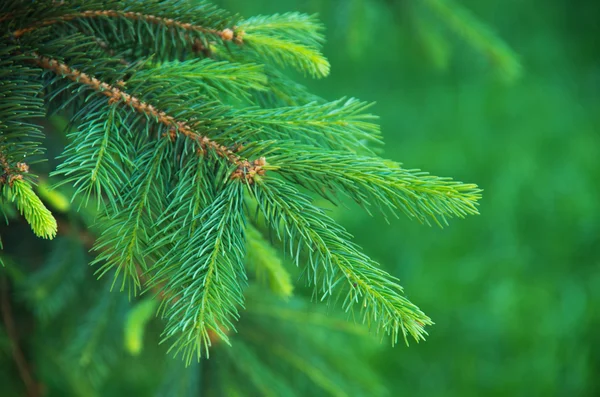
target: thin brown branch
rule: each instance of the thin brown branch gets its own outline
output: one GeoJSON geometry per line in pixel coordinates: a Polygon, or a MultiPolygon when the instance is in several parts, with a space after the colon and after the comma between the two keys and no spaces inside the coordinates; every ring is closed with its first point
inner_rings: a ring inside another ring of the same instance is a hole
{"type": "Polygon", "coordinates": [[[1,284],[0,287],[2,294],[0,301],[0,309],[7,334],[10,340],[13,358],[16,364],[19,374],[25,385],[27,392],[27,396],[32,397],[38,397],[42,395],[39,384],[35,380],[31,370],[18,342],[18,333],[15,324],[10,303],[8,282],[5,276],[0,277],[1,284]]]}
{"type": "Polygon", "coordinates": [[[69,14],[56,18],[45,20],[31,26],[17,30],[13,32],[13,37],[18,38],[25,34],[40,28],[81,18],[99,18],[103,17],[122,18],[133,20],[142,20],[151,23],[180,29],[188,31],[200,32],[220,37],[223,41],[234,41],[240,44],[241,36],[237,38],[232,29],[228,28],[221,30],[207,28],[189,23],[180,22],[170,18],[166,18],[158,16],[144,14],[137,12],[127,12],[111,10],[93,10],[77,13],[69,14]]]}
{"type": "Polygon", "coordinates": [[[36,54],[34,62],[41,67],[51,71],[60,76],[90,87],[99,94],[108,97],[111,104],[117,103],[129,106],[139,112],[154,118],[160,123],[170,128],[170,136],[173,140],[178,133],[197,142],[202,150],[211,149],[220,156],[238,167],[232,174],[230,178],[243,180],[252,184],[256,175],[264,175],[266,162],[263,157],[252,162],[241,158],[230,149],[194,131],[186,122],[177,120],[172,116],[150,104],[144,102],[121,89],[99,80],[52,58],[40,56],[36,54]]]}
{"type": "Polygon", "coordinates": [[[10,19],[14,17],[14,14],[12,13],[6,13],[8,14],[0,15],[0,23],[10,19]]]}
{"type": "Polygon", "coordinates": [[[232,175],[232,179],[245,179],[251,183],[255,175],[260,175],[264,174],[263,166],[265,162],[264,158],[250,162],[241,158],[230,149],[194,131],[186,122],[177,120],[173,117],[151,105],[127,93],[121,89],[99,80],[56,60],[37,55],[34,63],[43,68],[49,70],[60,76],[90,87],[96,92],[109,98],[109,103],[117,103],[129,106],[140,113],[153,117],[160,123],[170,128],[170,135],[173,139],[177,134],[181,134],[197,142],[203,150],[210,149],[233,164],[239,167],[232,175]]]}
{"type": "Polygon", "coordinates": [[[8,176],[10,173],[10,166],[8,160],[5,155],[1,148],[0,149],[0,166],[4,172],[4,175],[8,176]]]}

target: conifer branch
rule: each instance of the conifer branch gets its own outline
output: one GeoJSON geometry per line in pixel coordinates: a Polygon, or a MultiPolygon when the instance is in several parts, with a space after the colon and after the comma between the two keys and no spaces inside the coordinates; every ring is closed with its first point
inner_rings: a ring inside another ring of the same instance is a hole
{"type": "Polygon", "coordinates": [[[255,174],[264,174],[263,166],[266,161],[262,158],[253,162],[242,159],[230,149],[194,131],[190,125],[183,121],[179,121],[172,116],[141,100],[127,93],[122,89],[97,79],[54,59],[42,56],[36,54],[35,64],[60,76],[89,87],[98,93],[109,98],[109,104],[122,104],[130,107],[142,114],[152,117],[160,123],[170,128],[170,136],[173,140],[177,134],[181,134],[198,143],[203,150],[210,149],[220,156],[238,167],[231,176],[231,179],[245,179],[251,183],[255,174]]]}
{"type": "Polygon", "coordinates": [[[138,12],[127,12],[112,10],[91,10],[78,13],[68,14],[63,16],[42,21],[34,25],[14,31],[12,35],[15,38],[19,38],[23,35],[38,29],[60,23],[64,23],[73,20],[81,18],[100,18],[104,17],[113,18],[123,18],[138,21],[143,21],[154,24],[161,25],[171,28],[177,28],[188,31],[210,34],[218,37],[225,41],[234,41],[241,44],[242,35],[234,33],[232,29],[227,28],[222,30],[218,30],[195,25],[190,23],[185,23],[168,18],[153,15],[149,15],[138,12]]]}
{"type": "Polygon", "coordinates": [[[334,296],[336,287],[347,290],[343,305],[346,312],[352,312],[355,306],[360,306],[362,322],[381,330],[391,336],[392,343],[396,343],[400,334],[408,344],[407,336],[411,335],[416,341],[422,340],[427,333],[424,328],[434,322],[403,295],[403,289],[392,276],[380,269],[378,264],[361,252],[360,248],[350,241],[350,235],[319,208],[312,204],[311,199],[283,181],[271,178],[257,179],[257,183],[250,190],[267,222],[277,233],[284,246],[297,265],[300,265],[302,251],[307,255],[308,263],[306,267],[308,282],[315,287],[315,293],[321,292],[323,299],[334,296]]]}
{"type": "Polygon", "coordinates": [[[0,18],[0,23],[10,19],[14,17],[14,14],[12,13],[6,13],[8,14],[1,15],[0,18]]]}
{"type": "Polygon", "coordinates": [[[57,223],[51,212],[45,206],[39,197],[37,196],[29,182],[23,179],[22,175],[18,174],[12,179],[12,183],[4,187],[4,195],[12,202],[16,202],[16,206],[19,211],[25,218],[30,225],[34,233],[39,237],[48,239],[52,239],[56,236],[57,230],[57,223]]]}
{"type": "Polygon", "coordinates": [[[25,218],[30,225],[34,233],[39,237],[51,239],[54,238],[57,232],[57,223],[51,212],[47,209],[40,199],[33,190],[31,184],[23,176],[29,172],[29,165],[23,162],[19,162],[11,166],[7,157],[0,146],[0,168],[4,171],[0,175],[0,194],[10,202],[16,202],[16,207],[25,218]]]}
{"type": "MultiPolygon", "coordinates": [[[[208,355],[210,346],[219,341],[228,343],[245,302],[248,265],[260,276],[266,275],[274,291],[285,298],[292,294],[291,278],[267,238],[247,224],[249,197],[296,264],[305,263],[309,283],[323,300],[340,298],[347,313],[396,339],[422,340],[432,320],[406,298],[400,285],[354,244],[350,235],[299,189],[299,185],[333,201],[340,192],[367,208],[374,207],[395,214],[402,212],[424,222],[477,213],[478,187],[432,176],[377,157],[372,145],[381,143],[376,117],[364,112],[370,105],[350,98],[327,103],[280,73],[277,66],[290,66],[315,77],[325,77],[330,67],[322,53],[323,27],[313,16],[292,13],[241,20],[209,4],[158,0],[72,0],[59,4],[41,0],[38,7],[20,7],[32,2],[17,0],[3,11],[15,13],[15,21],[4,22],[7,41],[0,45],[0,67],[5,83],[0,84],[0,193],[9,199],[0,203],[0,214],[5,203],[16,217],[20,211],[38,236],[49,238],[57,234],[57,222],[35,193],[26,173],[27,164],[34,164],[42,135],[39,127],[27,121],[54,111],[66,112],[77,128],[68,133],[69,143],[60,157],[64,160],[53,174],[61,177],[59,184],[72,185],[74,198],[84,193],[106,207],[100,222],[92,265],[100,265],[95,275],[111,274],[131,292],[152,291],[161,302],[159,312],[166,322],[162,337],[175,355],[181,354],[186,362],[208,355]],[[199,52],[217,59],[193,59],[199,52]]],[[[117,302],[102,299],[90,315],[93,320],[76,346],[89,366],[105,327],[119,322],[108,315],[117,302]]],[[[287,360],[292,367],[305,366],[299,361],[287,360]]]]}

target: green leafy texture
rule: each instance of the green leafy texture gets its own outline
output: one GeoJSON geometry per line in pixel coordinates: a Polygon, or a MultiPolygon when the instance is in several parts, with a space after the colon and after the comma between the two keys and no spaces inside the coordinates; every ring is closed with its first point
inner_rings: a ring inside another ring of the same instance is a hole
{"type": "Polygon", "coordinates": [[[39,270],[29,275],[22,283],[24,287],[23,296],[32,308],[39,319],[46,322],[53,319],[65,309],[71,299],[75,299],[79,285],[84,279],[87,262],[86,253],[76,237],[58,237],[47,260],[39,270]]]}
{"type": "MultiPolygon", "coordinates": [[[[0,216],[4,218],[7,224],[8,224],[8,217],[6,213],[6,203],[4,203],[4,200],[0,200],[0,216]]],[[[0,266],[4,267],[5,266],[2,255],[0,253],[0,266]]],[[[0,251],[2,251],[4,247],[3,246],[2,237],[0,234],[0,251]]]]}
{"type": "Polygon", "coordinates": [[[229,344],[228,332],[235,330],[233,321],[239,317],[238,308],[243,306],[243,297],[242,286],[246,279],[243,263],[244,253],[244,245],[243,184],[234,181],[223,186],[215,201],[206,207],[198,217],[205,220],[188,238],[183,250],[178,253],[174,252],[158,260],[154,266],[158,269],[168,269],[174,264],[178,266],[164,279],[160,271],[155,279],[154,284],[166,282],[163,288],[165,297],[162,307],[163,316],[168,320],[163,334],[164,340],[173,342],[170,350],[176,355],[181,353],[186,363],[190,363],[194,356],[208,355],[214,337],[218,337],[229,344]]]}
{"type": "Polygon", "coordinates": [[[421,0],[421,2],[437,15],[450,29],[477,50],[484,54],[489,60],[501,73],[503,77],[509,82],[517,79],[521,73],[521,66],[519,58],[509,46],[487,26],[473,15],[470,11],[459,4],[451,0],[421,0]]]}
{"type": "Polygon", "coordinates": [[[433,323],[422,311],[403,296],[403,291],[392,276],[379,268],[378,264],[362,253],[359,247],[350,241],[351,236],[320,209],[314,206],[308,196],[302,194],[292,186],[274,178],[262,178],[252,187],[252,192],[262,213],[270,225],[275,228],[287,251],[298,265],[303,261],[302,250],[307,257],[308,264],[306,268],[308,283],[315,286],[315,293],[319,292],[322,300],[333,297],[335,287],[339,285],[346,293],[343,304],[345,310],[351,313],[356,305],[360,306],[359,320],[378,330],[382,330],[392,337],[392,343],[396,343],[400,334],[408,344],[407,335],[411,335],[417,342],[427,334],[424,327],[433,323]]]}
{"type": "Polygon", "coordinates": [[[158,303],[156,299],[144,299],[133,306],[127,315],[124,328],[124,339],[125,349],[131,354],[136,356],[140,354],[142,350],[145,331],[148,323],[154,316],[158,303]]]}
{"type": "MultiPolygon", "coordinates": [[[[430,320],[404,297],[396,281],[350,243],[348,235],[290,183],[299,184],[331,199],[340,190],[360,203],[396,212],[402,211],[422,221],[475,213],[476,188],[410,171],[376,157],[371,147],[380,142],[379,129],[365,103],[350,98],[326,103],[276,70],[277,65],[290,65],[311,76],[322,77],[329,73],[329,65],[321,53],[323,27],[311,16],[294,13],[241,20],[206,3],[147,1],[73,1],[57,3],[43,0],[27,13],[12,5],[1,9],[14,13],[12,20],[0,19],[0,26],[12,34],[10,47],[0,47],[0,66],[24,76],[22,86],[10,86],[5,98],[23,100],[27,112],[7,102],[7,116],[2,112],[2,149],[12,173],[18,159],[12,154],[33,153],[35,127],[25,126],[18,135],[9,136],[13,111],[19,126],[39,113],[43,97],[49,111],[65,113],[75,127],[57,175],[73,186],[75,203],[97,202],[99,218],[94,230],[103,230],[95,245],[97,274],[114,276],[111,284],[134,295],[144,289],[161,299],[160,313],[167,323],[162,337],[175,355],[182,355],[186,363],[207,354],[210,346],[222,340],[228,343],[244,303],[246,246],[257,248],[257,240],[246,242],[244,192],[247,187],[297,265],[306,258],[308,279],[323,299],[334,298],[334,289],[346,292],[344,307],[349,311],[357,304],[361,306],[363,321],[387,331],[395,342],[400,333],[420,339],[430,320]],[[185,126],[216,143],[229,146],[233,154],[224,158],[190,134],[171,134],[185,126]],[[267,176],[253,175],[252,161],[267,156],[267,176]],[[59,68],[37,63],[34,53],[65,64],[59,68]],[[231,178],[233,172],[251,173],[245,183],[231,178]]],[[[324,379],[306,357],[289,356],[281,342],[275,355],[299,371],[311,367],[308,378],[330,391],[338,390],[334,380],[324,379]]],[[[291,292],[291,284],[279,261],[271,261],[265,268],[284,296],[291,292]]],[[[94,315],[103,316],[111,310],[104,307],[94,315]]],[[[12,1],[27,10],[30,2],[12,1]]],[[[81,219],[94,216],[84,208],[81,219]]],[[[23,213],[22,194],[16,205],[23,213]]],[[[264,253],[267,242],[259,240],[264,253]]]]}
{"type": "MultiPolygon", "coordinates": [[[[57,35],[79,32],[91,33],[113,52],[118,53],[129,59],[138,59],[151,56],[158,61],[180,60],[195,54],[194,44],[197,40],[205,49],[210,46],[209,42],[222,40],[218,32],[235,25],[235,20],[226,12],[209,3],[205,2],[147,0],[143,2],[111,0],[107,1],[79,1],[56,5],[55,10],[44,13],[44,17],[55,22],[44,28],[52,34],[57,35]],[[91,16],[85,12],[112,10],[112,12],[104,14],[96,13],[91,16]],[[187,28],[182,24],[190,24],[187,28]]],[[[24,26],[31,26],[31,23],[22,22],[24,26]]],[[[53,2],[45,1],[46,5],[53,2]]]]}
{"type": "Polygon", "coordinates": [[[290,298],[293,294],[293,286],[289,272],[284,267],[282,261],[277,252],[269,242],[265,240],[260,231],[248,223],[246,227],[246,252],[245,261],[248,266],[253,269],[257,276],[258,280],[268,285],[271,291],[276,295],[283,298],[290,298]]]}
{"type": "Polygon", "coordinates": [[[125,171],[132,166],[127,142],[122,137],[120,129],[126,130],[122,123],[120,113],[114,105],[87,116],[85,121],[77,129],[68,135],[71,142],[60,157],[65,159],[51,175],[63,177],[58,185],[69,184],[76,188],[74,195],[84,195],[86,206],[91,196],[97,199],[104,197],[115,207],[120,197],[120,190],[126,183],[128,176],[125,171]]]}
{"type": "Polygon", "coordinates": [[[61,352],[61,359],[67,362],[77,363],[70,368],[74,368],[76,375],[87,380],[97,389],[104,383],[111,372],[111,368],[117,360],[122,346],[122,329],[126,314],[129,308],[129,303],[125,294],[110,293],[105,285],[95,296],[95,303],[91,305],[74,331],[74,335],[70,335],[70,342],[65,350],[61,352]]]}
{"type": "Polygon", "coordinates": [[[121,282],[120,290],[123,291],[127,285],[129,293],[135,295],[141,288],[140,274],[147,269],[146,258],[144,251],[150,242],[149,234],[155,221],[162,212],[165,193],[165,184],[169,177],[170,140],[163,138],[158,141],[151,141],[141,145],[139,149],[140,154],[134,161],[135,170],[128,185],[123,188],[124,193],[118,208],[112,209],[108,218],[104,221],[107,225],[103,232],[94,245],[94,250],[100,252],[91,265],[101,265],[96,273],[101,277],[115,268],[113,287],[120,278],[121,282]]]}
{"type": "Polygon", "coordinates": [[[352,98],[348,99],[342,99],[322,104],[311,103],[303,106],[285,107],[260,110],[245,109],[233,113],[234,120],[239,121],[245,127],[244,131],[232,130],[238,139],[242,140],[269,139],[278,139],[284,141],[293,140],[320,147],[344,149],[352,152],[373,153],[369,146],[381,143],[379,126],[373,122],[378,118],[365,111],[373,105],[352,98]]]}
{"type": "MultiPolygon", "coordinates": [[[[267,78],[266,90],[256,91],[258,90],[251,91],[254,102],[263,108],[272,108],[286,106],[292,106],[305,105],[311,103],[322,103],[326,102],[324,99],[312,93],[304,86],[286,75],[275,65],[265,64],[262,68],[267,78]]],[[[228,48],[215,47],[212,48],[215,58],[224,60],[235,63],[250,63],[261,62],[262,60],[251,53],[240,51],[232,51],[228,48]]]]}
{"type": "MultiPolygon", "coordinates": [[[[215,348],[215,359],[219,363],[220,389],[231,383],[239,386],[241,396],[269,395],[281,396],[332,395],[361,396],[386,396],[386,390],[378,376],[368,364],[368,356],[378,345],[375,340],[368,337],[367,332],[363,327],[348,323],[340,314],[323,306],[316,306],[307,300],[295,297],[285,302],[276,298],[262,288],[256,285],[247,289],[247,311],[240,321],[238,334],[234,336],[232,347],[220,346],[215,348]]],[[[226,390],[218,390],[224,394],[226,390]]]]}
{"type": "MultiPolygon", "coordinates": [[[[227,354],[229,359],[229,363],[233,364],[233,367],[248,380],[261,396],[271,397],[286,396],[291,396],[296,395],[281,377],[271,371],[247,345],[242,341],[236,341],[235,349],[230,349],[224,350],[227,354]]],[[[240,390],[240,395],[243,395],[240,390]]]]}
{"type": "Polygon", "coordinates": [[[173,91],[177,92],[185,87],[185,90],[194,90],[210,99],[219,100],[225,95],[229,95],[237,99],[249,99],[250,91],[266,91],[267,77],[264,73],[262,65],[236,63],[206,59],[199,60],[194,59],[182,62],[169,62],[146,69],[140,70],[134,77],[134,81],[175,81],[172,85],[165,88],[162,94],[173,91]]]}
{"type": "Polygon", "coordinates": [[[43,136],[38,125],[32,124],[32,121],[45,115],[43,99],[38,95],[42,88],[39,79],[39,71],[26,64],[32,57],[28,55],[14,54],[18,47],[9,45],[4,41],[0,46],[0,94],[1,105],[0,110],[2,116],[0,120],[0,153],[12,168],[19,162],[34,163],[39,160],[43,150],[40,146],[43,136]]]}
{"type": "Polygon", "coordinates": [[[463,217],[467,215],[478,214],[477,205],[481,192],[476,185],[457,182],[450,179],[432,176],[419,170],[405,170],[399,164],[376,157],[363,157],[344,152],[324,151],[301,145],[294,145],[284,144],[275,144],[279,152],[270,153],[268,168],[276,171],[287,178],[322,195],[336,203],[335,195],[341,191],[368,210],[370,205],[374,205],[385,215],[387,211],[396,214],[400,211],[408,216],[421,222],[428,223],[432,220],[439,225],[446,224],[449,217],[463,217]]]}
{"type": "Polygon", "coordinates": [[[270,59],[283,66],[290,65],[300,71],[315,77],[324,77],[328,75],[330,70],[329,62],[324,58],[320,51],[324,39],[321,32],[323,28],[314,17],[296,13],[280,14],[269,16],[258,16],[241,21],[237,26],[236,32],[241,35],[243,42],[260,56],[270,59]]]}
{"type": "Polygon", "coordinates": [[[29,182],[22,179],[16,179],[12,181],[12,186],[3,184],[2,189],[3,196],[8,200],[15,203],[18,210],[24,217],[31,227],[35,235],[42,238],[51,239],[55,237],[57,232],[57,223],[51,212],[47,209],[43,203],[33,190],[29,182]]]}
{"type": "Polygon", "coordinates": [[[323,103],[327,101],[310,92],[307,88],[288,77],[277,69],[269,65],[265,65],[264,70],[267,77],[267,86],[269,88],[265,91],[254,91],[253,95],[257,104],[264,108],[284,107],[305,105],[311,103],[323,103]]]}
{"type": "Polygon", "coordinates": [[[216,165],[215,161],[202,154],[194,154],[190,156],[184,156],[187,160],[182,161],[181,166],[176,176],[177,182],[168,197],[169,204],[157,222],[158,229],[156,235],[152,237],[153,242],[152,247],[148,249],[148,254],[162,258],[159,266],[155,266],[156,270],[154,274],[155,282],[163,282],[162,277],[168,278],[167,273],[180,266],[177,253],[182,251],[188,243],[189,236],[193,234],[202,223],[207,215],[203,210],[216,200],[218,184],[226,175],[217,176],[215,181],[209,177],[216,165]]]}

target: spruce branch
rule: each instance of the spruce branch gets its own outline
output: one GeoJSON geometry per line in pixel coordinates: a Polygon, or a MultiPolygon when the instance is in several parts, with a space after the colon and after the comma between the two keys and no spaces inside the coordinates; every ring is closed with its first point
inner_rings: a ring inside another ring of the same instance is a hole
{"type": "Polygon", "coordinates": [[[157,82],[163,80],[176,78],[177,83],[170,87],[169,91],[177,92],[177,90],[189,90],[193,89],[213,100],[219,100],[225,95],[230,95],[236,98],[248,99],[252,90],[261,91],[266,91],[267,78],[263,71],[263,65],[249,64],[221,61],[216,61],[212,59],[194,59],[181,62],[168,62],[141,70],[135,74],[135,81],[144,81],[157,82]]]}
{"type": "Polygon", "coordinates": [[[350,235],[320,209],[312,204],[310,198],[304,195],[292,186],[278,179],[266,177],[258,179],[251,188],[251,192],[257,203],[258,207],[270,226],[275,229],[286,250],[298,265],[302,262],[302,251],[307,256],[308,264],[306,268],[308,282],[315,287],[315,293],[321,293],[321,300],[334,297],[336,286],[347,291],[342,305],[347,312],[352,312],[356,305],[360,306],[361,321],[392,336],[392,343],[396,343],[400,334],[408,344],[407,335],[411,335],[417,341],[422,340],[427,333],[423,328],[434,323],[422,311],[403,296],[403,289],[395,282],[395,278],[379,268],[378,264],[361,252],[360,248],[350,241],[350,235]]]}
{"type": "Polygon", "coordinates": [[[475,184],[464,184],[451,179],[433,176],[419,170],[403,169],[400,164],[377,157],[368,157],[340,151],[322,151],[309,146],[296,144],[292,146],[282,143],[276,145],[278,151],[270,152],[267,170],[272,170],[336,203],[336,193],[343,192],[368,211],[371,205],[375,205],[384,215],[389,212],[395,215],[399,212],[426,224],[433,220],[437,225],[447,224],[447,218],[478,214],[477,202],[481,197],[481,191],[475,184]]]}
{"type": "Polygon", "coordinates": [[[65,159],[51,175],[56,176],[60,175],[64,178],[54,186],[72,184],[76,189],[74,195],[81,194],[85,195],[85,205],[87,205],[92,194],[96,197],[105,197],[112,206],[116,207],[120,197],[120,193],[128,178],[125,169],[134,166],[129,158],[130,150],[127,150],[127,143],[119,133],[119,127],[123,124],[117,106],[111,106],[100,114],[87,115],[78,129],[68,135],[72,140],[60,157],[65,159]]]}
{"type": "Polygon", "coordinates": [[[289,273],[285,268],[280,257],[269,241],[265,239],[260,231],[249,223],[245,229],[246,237],[246,253],[245,262],[255,273],[258,280],[269,287],[274,294],[285,299],[290,298],[293,294],[294,287],[289,273]]]}
{"type": "Polygon", "coordinates": [[[168,127],[170,136],[174,140],[178,133],[198,143],[202,150],[209,149],[238,167],[232,175],[232,179],[245,179],[251,181],[254,174],[264,173],[262,166],[263,160],[257,160],[250,162],[241,158],[230,149],[194,131],[188,123],[181,121],[149,104],[127,93],[122,89],[104,82],[54,59],[37,55],[34,62],[42,68],[53,72],[57,75],[68,79],[72,81],[89,87],[99,94],[109,98],[109,104],[118,104],[129,107],[140,113],[145,115],[168,127]]]}
{"type": "Polygon", "coordinates": [[[183,246],[184,250],[180,252],[175,248],[156,262],[155,267],[159,270],[152,283],[161,283],[166,281],[165,289],[168,296],[175,298],[163,301],[163,316],[167,318],[167,325],[163,334],[164,340],[174,340],[171,349],[176,354],[181,353],[186,362],[190,363],[194,356],[208,356],[214,333],[229,345],[228,331],[236,329],[232,321],[239,318],[238,307],[243,307],[242,285],[247,281],[243,264],[244,250],[244,239],[243,230],[245,222],[242,209],[243,203],[243,184],[226,184],[214,201],[199,216],[206,221],[191,235],[183,246]],[[165,272],[166,268],[174,271],[165,272]]]}
{"type": "Polygon", "coordinates": [[[51,239],[55,237],[57,232],[57,224],[56,220],[50,211],[45,206],[41,200],[34,191],[29,181],[25,180],[22,174],[13,174],[8,177],[5,183],[0,184],[0,188],[3,196],[10,202],[15,202],[17,209],[25,218],[31,227],[35,235],[42,238],[51,239]]]}
{"type": "Polygon", "coordinates": [[[282,66],[288,64],[305,73],[318,78],[328,76],[330,69],[329,61],[319,52],[325,39],[322,34],[323,27],[314,16],[309,16],[297,13],[288,13],[269,16],[258,16],[241,21],[235,29],[237,36],[243,38],[243,43],[255,50],[259,55],[269,58],[282,66]]]}
{"type": "MultiPolygon", "coordinates": [[[[242,141],[250,139],[261,139],[266,141],[274,138],[283,143],[292,141],[301,142],[314,147],[330,149],[342,149],[354,153],[364,153],[373,154],[373,149],[369,146],[376,146],[381,144],[380,128],[375,122],[377,117],[366,112],[373,105],[353,98],[341,99],[325,103],[311,103],[301,106],[278,107],[273,109],[244,109],[233,112],[232,118],[240,121],[249,127],[244,131],[236,131],[236,137],[242,141]]],[[[297,148],[290,152],[300,152],[297,148]]]]}
{"type": "Polygon", "coordinates": [[[224,41],[242,40],[235,35],[234,31],[228,28],[222,30],[218,30],[195,25],[191,23],[184,23],[171,18],[167,18],[153,15],[149,15],[138,12],[128,12],[113,10],[90,10],[61,16],[56,18],[41,21],[34,25],[16,30],[11,35],[17,39],[26,34],[41,28],[61,23],[65,23],[76,19],[95,18],[122,18],[137,21],[144,21],[153,24],[162,25],[168,28],[177,28],[188,31],[206,33],[218,37],[224,41]]]}
{"type": "Polygon", "coordinates": [[[163,170],[167,165],[164,160],[171,148],[169,140],[164,138],[157,142],[148,142],[140,150],[141,154],[136,160],[135,168],[136,172],[132,175],[130,183],[130,191],[124,194],[118,207],[112,209],[109,217],[105,221],[108,225],[96,243],[93,249],[100,252],[92,264],[101,264],[96,273],[101,277],[115,268],[113,287],[119,278],[122,277],[120,291],[124,290],[127,283],[129,292],[135,295],[142,286],[140,274],[147,270],[147,259],[143,253],[143,249],[150,244],[149,231],[159,212],[166,182],[155,176],[163,174],[163,170]],[[129,206],[123,206],[124,202],[128,202],[129,206]]]}
{"type": "MultiPolygon", "coordinates": [[[[74,126],[56,174],[73,187],[75,197],[82,194],[85,205],[92,195],[107,207],[100,213],[99,236],[92,249],[97,254],[92,264],[99,264],[96,276],[112,275],[112,284],[134,293],[150,290],[161,303],[158,310],[166,323],[161,339],[187,362],[208,355],[210,346],[220,341],[229,342],[246,301],[247,267],[253,267],[261,278],[265,273],[274,291],[285,298],[292,294],[292,282],[278,255],[259,231],[246,224],[248,192],[294,262],[305,265],[307,277],[320,299],[342,299],[344,310],[391,337],[395,344],[400,336],[421,341],[431,320],[405,297],[401,285],[351,242],[351,236],[298,188],[302,186],[335,202],[337,193],[349,196],[369,210],[371,206],[396,214],[402,212],[423,222],[445,222],[447,218],[477,213],[478,187],[408,169],[377,156],[371,146],[380,144],[379,128],[365,103],[351,98],[328,102],[314,95],[279,72],[277,66],[290,65],[317,78],[329,73],[329,64],[320,51],[323,44],[322,26],[311,16],[294,13],[239,20],[205,3],[193,7],[189,2],[73,0],[56,6],[45,0],[7,25],[7,45],[0,45],[0,76],[10,83],[0,85],[0,96],[8,100],[0,112],[0,184],[4,195],[22,212],[38,236],[51,237],[56,233],[56,221],[35,194],[20,158],[38,153],[39,129],[27,121],[45,114],[43,107],[68,114],[74,126]],[[200,51],[211,59],[193,59],[200,51]]],[[[107,318],[113,304],[106,304],[89,315],[104,316],[78,344],[88,365],[102,338],[93,329],[115,325],[107,318]]],[[[302,360],[288,360],[292,368],[310,365],[302,360]]],[[[17,12],[19,0],[2,10],[17,12]]]]}

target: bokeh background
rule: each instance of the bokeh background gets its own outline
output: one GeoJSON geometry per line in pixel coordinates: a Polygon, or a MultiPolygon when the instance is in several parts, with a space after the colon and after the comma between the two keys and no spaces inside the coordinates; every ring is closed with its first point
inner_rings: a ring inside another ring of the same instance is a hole
{"type": "Polygon", "coordinates": [[[377,103],[372,110],[381,117],[386,156],[408,166],[478,184],[485,190],[479,216],[455,221],[442,230],[401,219],[386,224],[380,217],[371,218],[354,207],[336,210],[336,217],[355,235],[356,241],[400,279],[409,297],[436,321],[426,343],[388,348],[387,343],[372,360],[392,395],[444,396],[497,395],[501,396],[600,395],[600,339],[597,335],[600,322],[600,196],[598,179],[600,175],[600,2],[559,0],[459,1],[489,32],[494,32],[520,59],[521,69],[470,42],[448,26],[446,21],[422,0],[220,0],[218,4],[246,15],[299,11],[318,14],[327,27],[325,53],[332,63],[332,74],[325,80],[302,82],[328,100],[350,95],[377,103]]]}
{"type": "MultiPolygon", "coordinates": [[[[185,370],[180,362],[166,358],[164,345],[156,346],[163,326],[143,299],[131,300],[94,279],[82,237],[63,236],[52,243],[33,238],[27,225],[16,222],[3,231],[4,251],[20,262],[5,264],[22,344],[49,396],[225,396],[284,395],[273,380],[280,374],[296,395],[401,396],[600,396],[600,309],[600,25],[600,1],[590,0],[214,0],[216,4],[245,16],[296,11],[318,14],[326,27],[325,54],[333,65],[330,77],[318,81],[295,76],[315,93],[329,100],[347,96],[377,103],[370,110],[380,116],[385,145],[383,156],[440,176],[477,184],[484,190],[479,216],[455,220],[443,229],[418,224],[403,217],[386,223],[380,216],[370,217],[354,204],[329,210],[349,230],[366,252],[400,280],[409,298],[436,321],[426,342],[394,346],[352,325],[334,309],[302,299],[276,300],[261,286],[251,286],[233,347],[215,345],[210,359],[185,370]],[[141,322],[139,308],[148,312],[141,322]]],[[[11,342],[0,326],[0,396],[23,396],[23,386],[10,353],[11,342]]],[[[49,131],[62,131],[66,120],[56,116],[44,124],[49,131]]],[[[49,168],[55,167],[61,147],[49,145],[49,168]]],[[[306,290],[299,281],[295,289],[300,297],[306,290]]]]}

